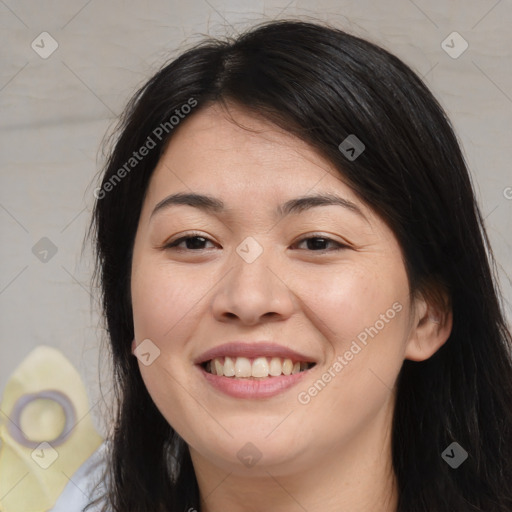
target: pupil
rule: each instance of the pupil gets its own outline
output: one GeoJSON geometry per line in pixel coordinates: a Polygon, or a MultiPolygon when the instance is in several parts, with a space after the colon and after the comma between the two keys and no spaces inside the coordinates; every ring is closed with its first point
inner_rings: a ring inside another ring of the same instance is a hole
{"type": "Polygon", "coordinates": [[[317,237],[315,238],[309,239],[308,242],[309,249],[325,249],[324,245],[325,247],[326,240],[322,238],[317,237]]]}
{"type": "Polygon", "coordinates": [[[195,237],[189,238],[187,241],[187,248],[190,249],[199,249],[203,247],[200,247],[204,244],[205,238],[197,236],[195,237]]]}

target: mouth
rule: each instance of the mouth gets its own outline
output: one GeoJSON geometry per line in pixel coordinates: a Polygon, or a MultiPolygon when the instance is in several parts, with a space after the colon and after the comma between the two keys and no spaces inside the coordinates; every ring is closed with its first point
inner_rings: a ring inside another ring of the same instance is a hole
{"type": "Polygon", "coordinates": [[[310,356],[298,352],[290,348],[266,341],[252,342],[234,341],[212,348],[201,355],[194,360],[195,365],[200,371],[208,386],[224,395],[241,399],[264,399],[273,397],[283,393],[299,383],[318,363],[310,356]]]}
{"type": "Polygon", "coordinates": [[[226,356],[222,357],[218,357],[205,361],[201,365],[205,372],[212,375],[226,377],[234,379],[263,379],[294,375],[300,373],[307,371],[315,366],[315,362],[295,360],[290,358],[272,357],[268,357],[260,356],[251,358],[247,357],[233,357],[226,356]]]}

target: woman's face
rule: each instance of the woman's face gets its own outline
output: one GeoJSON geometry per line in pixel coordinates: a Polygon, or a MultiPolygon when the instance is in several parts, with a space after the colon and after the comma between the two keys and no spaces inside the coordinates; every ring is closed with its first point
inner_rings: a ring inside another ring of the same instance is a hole
{"type": "Polygon", "coordinates": [[[360,457],[388,439],[393,403],[393,387],[404,359],[412,354],[417,325],[425,309],[412,302],[400,247],[390,228],[359,199],[330,164],[305,143],[234,106],[231,111],[235,120],[253,131],[238,127],[217,105],[197,112],[182,122],[153,173],[143,205],[134,247],[131,287],[136,351],[143,380],[161,413],[188,444],[194,461],[238,473],[272,468],[273,475],[291,473],[347,452],[360,457]],[[163,200],[180,193],[182,201],[163,200]],[[188,195],[208,196],[208,200],[192,197],[188,195]]]}

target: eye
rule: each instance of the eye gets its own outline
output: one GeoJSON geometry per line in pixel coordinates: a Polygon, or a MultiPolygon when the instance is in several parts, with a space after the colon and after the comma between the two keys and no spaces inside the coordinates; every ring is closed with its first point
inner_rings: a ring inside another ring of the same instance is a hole
{"type": "MultiPolygon", "coordinates": [[[[183,236],[163,246],[163,249],[173,249],[188,250],[196,252],[206,249],[205,245],[209,242],[213,244],[211,240],[199,234],[188,234],[190,235],[183,236]]],[[[348,247],[348,245],[338,242],[328,237],[319,235],[305,237],[294,244],[296,246],[306,243],[307,250],[316,252],[325,251],[329,251],[329,246],[334,247],[330,250],[340,250],[348,247]]]]}
{"type": "Polygon", "coordinates": [[[186,250],[197,251],[205,249],[203,246],[207,243],[212,241],[207,238],[203,236],[194,234],[189,235],[180,237],[176,240],[169,243],[164,246],[163,245],[163,249],[177,248],[186,250]],[[181,246],[185,242],[185,247],[181,246]]]}
{"type": "Polygon", "coordinates": [[[307,249],[313,251],[317,252],[327,250],[326,245],[330,244],[336,246],[331,250],[338,250],[348,248],[348,245],[338,242],[328,237],[320,235],[313,236],[307,237],[299,241],[294,245],[299,245],[306,242],[307,249]]]}

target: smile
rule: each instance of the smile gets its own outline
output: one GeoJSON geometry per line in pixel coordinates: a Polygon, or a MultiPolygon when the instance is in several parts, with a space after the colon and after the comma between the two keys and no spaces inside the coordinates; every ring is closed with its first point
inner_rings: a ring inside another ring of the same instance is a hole
{"type": "Polygon", "coordinates": [[[226,377],[236,379],[243,379],[254,378],[263,379],[271,377],[288,376],[303,372],[313,367],[315,363],[300,361],[294,361],[290,358],[270,357],[257,357],[253,358],[243,357],[229,357],[216,357],[204,363],[203,367],[206,372],[213,375],[226,377]]]}
{"type": "Polygon", "coordinates": [[[212,348],[195,358],[194,362],[209,387],[226,395],[237,398],[249,399],[270,398],[283,392],[296,384],[315,368],[317,362],[311,355],[303,354],[293,349],[263,340],[255,342],[235,341],[216,346],[212,348]]]}

